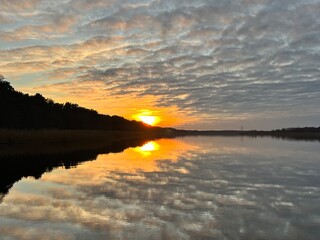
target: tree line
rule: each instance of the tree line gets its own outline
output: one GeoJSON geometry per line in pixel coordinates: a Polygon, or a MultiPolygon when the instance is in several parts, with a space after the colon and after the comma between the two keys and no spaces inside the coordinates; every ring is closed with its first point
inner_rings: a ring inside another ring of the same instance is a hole
{"type": "Polygon", "coordinates": [[[69,102],[64,104],[56,103],[52,100],[44,97],[38,93],[34,95],[26,94],[16,91],[4,77],[0,74],[0,128],[5,129],[66,129],[89,130],[100,130],[123,131],[141,131],[153,128],[139,121],[129,120],[119,116],[113,116],[100,114],[94,110],[85,108],[69,102]]]}
{"type": "Polygon", "coordinates": [[[274,133],[320,133],[320,127],[298,127],[296,128],[289,128],[275,129],[270,132],[274,133]]]}

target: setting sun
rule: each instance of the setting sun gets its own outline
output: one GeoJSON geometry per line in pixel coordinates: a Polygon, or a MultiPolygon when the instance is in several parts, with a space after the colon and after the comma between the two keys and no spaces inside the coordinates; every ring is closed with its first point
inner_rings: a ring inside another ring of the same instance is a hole
{"type": "Polygon", "coordinates": [[[139,113],[132,115],[132,118],[138,121],[140,121],[151,126],[157,125],[161,120],[161,119],[158,114],[160,113],[156,111],[146,110],[145,108],[144,110],[140,110],[139,113]],[[155,115],[156,114],[158,115],[155,115]]]}
{"type": "Polygon", "coordinates": [[[147,124],[152,126],[156,124],[158,121],[158,117],[154,116],[138,116],[139,120],[147,124]]]}

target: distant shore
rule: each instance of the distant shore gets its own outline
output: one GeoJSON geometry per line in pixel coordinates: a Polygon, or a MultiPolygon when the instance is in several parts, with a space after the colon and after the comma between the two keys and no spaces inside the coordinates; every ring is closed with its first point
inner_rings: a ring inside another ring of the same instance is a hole
{"type": "Polygon", "coordinates": [[[299,140],[320,141],[320,132],[300,131],[280,130],[263,131],[253,130],[244,131],[236,130],[210,130],[206,131],[192,130],[176,130],[174,135],[183,136],[237,136],[260,137],[269,137],[285,139],[299,140]]]}

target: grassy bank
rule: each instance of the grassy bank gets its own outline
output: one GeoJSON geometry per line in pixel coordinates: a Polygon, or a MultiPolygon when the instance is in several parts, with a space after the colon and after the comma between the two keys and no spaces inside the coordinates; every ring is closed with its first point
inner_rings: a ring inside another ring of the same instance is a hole
{"type": "Polygon", "coordinates": [[[109,131],[85,130],[0,130],[0,144],[4,145],[23,144],[46,144],[50,143],[57,144],[73,144],[86,143],[109,142],[117,140],[146,136],[148,134],[141,132],[131,132],[109,131]]]}
{"type": "Polygon", "coordinates": [[[81,150],[102,149],[121,142],[121,144],[126,143],[130,144],[130,143],[138,141],[142,143],[149,140],[164,136],[163,134],[151,131],[135,132],[111,131],[80,130],[79,130],[0,130],[0,155],[33,154],[52,153],[67,152],[81,150]]]}

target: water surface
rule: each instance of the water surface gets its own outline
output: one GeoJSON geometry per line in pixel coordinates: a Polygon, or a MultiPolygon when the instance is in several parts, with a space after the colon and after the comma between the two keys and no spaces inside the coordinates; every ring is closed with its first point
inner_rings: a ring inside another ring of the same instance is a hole
{"type": "Polygon", "coordinates": [[[286,141],[268,138],[212,137],[186,137],[179,139],[163,139],[149,142],[140,147],[130,148],[121,153],[100,154],[94,161],[82,161],[67,167],[61,166],[38,176],[38,180],[33,177],[24,177],[10,188],[8,193],[3,193],[3,198],[0,204],[0,239],[7,239],[184,239],[320,239],[320,142],[286,141]]]}

